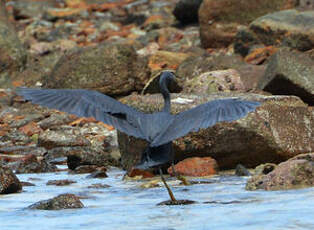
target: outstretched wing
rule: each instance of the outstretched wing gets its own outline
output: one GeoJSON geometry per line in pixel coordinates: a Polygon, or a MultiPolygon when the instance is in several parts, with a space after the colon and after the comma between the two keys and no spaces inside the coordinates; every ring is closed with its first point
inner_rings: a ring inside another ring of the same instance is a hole
{"type": "Polygon", "coordinates": [[[222,99],[220,100],[216,100],[205,103],[188,110],[175,115],[174,120],[167,130],[160,135],[152,142],[150,146],[158,146],[169,142],[185,135],[191,132],[195,132],[202,128],[207,128],[214,125],[218,122],[226,121],[228,122],[236,120],[241,118],[245,116],[250,112],[254,111],[260,104],[259,102],[247,101],[240,100],[236,99],[222,99]]]}
{"type": "Polygon", "coordinates": [[[136,117],[145,115],[144,114],[110,97],[95,91],[78,89],[43,89],[21,88],[17,88],[16,92],[25,99],[37,104],[62,111],[74,114],[83,117],[93,117],[97,120],[113,126],[120,131],[132,136],[145,139],[141,131],[136,122],[136,117]]]}

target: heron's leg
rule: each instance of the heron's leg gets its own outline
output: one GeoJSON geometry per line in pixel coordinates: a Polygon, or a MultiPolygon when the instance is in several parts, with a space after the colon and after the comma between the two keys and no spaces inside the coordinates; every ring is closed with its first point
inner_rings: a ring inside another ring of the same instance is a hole
{"type": "Polygon", "coordinates": [[[171,164],[173,175],[185,185],[189,185],[191,184],[184,176],[180,175],[175,171],[174,164],[174,152],[172,146],[171,147],[171,151],[170,149],[171,153],[171,164]]]}
{"type": "Polygon", "coordinates": [[[159,166],[159,171],[161,178],[161,179],[165,186],[167,190],[169,195],[172,202],[176,202],[178,200],[176,200],[172,191],[166,182],[166,181],[163,175],[161,168],[159,166]]]}

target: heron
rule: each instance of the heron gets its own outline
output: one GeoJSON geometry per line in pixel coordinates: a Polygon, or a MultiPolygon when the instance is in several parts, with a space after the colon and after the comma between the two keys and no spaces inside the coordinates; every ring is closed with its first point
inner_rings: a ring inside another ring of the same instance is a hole
{"type": "Polygon", "coordinates": [[[146,140],[148,144],[143,153],[139,163],[135,167],[141,169],[146,169],[159,166],[168,163],[173,159],[172,142],[176,139],[184,136],[191,132],[196,132],[201,129],[207,128],[214,125],[219,122],[229,122],[240,119],[256,109],[261,104],[255,101],[241,100],[238,98],[229,98],[214,100],[194,107],[188,110],[175,114],[171,114],[171,102],[169,88],[170,83],[176,81],[175,76],[171,71],[163,71],[160,76],[159,82],[160,90],[164,101],[164,105],[161,111],[153,113],[144,113],[118,101],[113,98],[96,91],[81,89],[49,89],[27,88],[23,87],[17,88],[16,92],[26,100],[30,101],[35,104],[62,111],[74,114],[80,117],[93,117],[97,120],[114,127],[121,132],[134,137],[146,140]]]}

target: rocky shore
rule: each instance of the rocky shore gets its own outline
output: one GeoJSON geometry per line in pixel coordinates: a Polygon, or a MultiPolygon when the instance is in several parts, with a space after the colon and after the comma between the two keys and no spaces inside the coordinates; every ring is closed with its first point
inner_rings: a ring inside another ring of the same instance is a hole
{"type": "MultiPolygon", "coordinates": [[[[170,70],[174,72],[179,84],[172,95],[173,113],[177,113],[214,99],[228,97],[237,97],[261,102],[261,106],[244,118],[230,123],[222,123],[178,139],[174,143],[176,168],[182,175],[195,176],[206,176],[219,173],[218,169],[234,169],[239,163],[248,168],[257,167],[247,185],[248,190],[260,189],[271,190],[298,188],[314,185],[314,31],[312,27],[314,20],[314,5],[309,1],[286,0],[274,1],[244,0],[239,5],[237,0],[172,0],[168,1],[146,0],[126,0],[110,1],[102,0],[22,1],[0,0],[0,194],[22,191],[22,185],[13,173],[38,173],[58,171],[56,164],[67,164],[70,173],[91,173],[92,177],[106,177],[106,167],[114,166],[129,170],[138,162],[147,143],[143,141],[118,132],[112,127],[90,118],[80,118],[73,115],[31,104],[15,94],[14,89],[21,86],[51,88],[78,88],[95,90],[115,98],[144,112],[154,112],[162,107],[162,99],[155,85],[161,70],[170,70]],[[271,170],[263,170],[261,164],[272,164],[271,170]]],[[[82,206],[71,193],[61,198],[69,197],[82,206]]]]}

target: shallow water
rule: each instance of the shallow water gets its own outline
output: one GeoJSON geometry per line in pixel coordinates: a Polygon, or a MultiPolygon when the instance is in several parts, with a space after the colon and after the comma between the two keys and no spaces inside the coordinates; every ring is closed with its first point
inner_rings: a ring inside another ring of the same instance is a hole
{"type": "Polygon", "coordinates": [[[140,188],[141,181],[122,181],[123,171],[114,168],[108,171],[108,178],[100,179],[86,179],[87,174],[71,175],[66,172],[39,174],[23,174],[17,175],[21,181],[28,181],[37,185],[24,187],[22,193],[6,195],[0,195],[0,230],[37,229],[41,230],[52,229],[61,229],[74,230],[79,229],[90,230],[115,229],[130,230],[139,229],[144,230],[199,229],[255,229],[314,229],[314,188],[284,191],[267,192],[263,191],[245,191],[244,187],[247,178],[231,176],[223,176],[206,179],[214,183],[206,184],[198,184],[190,186],[171,186],[177,199],[190,199],[200,203],[183,206],[156,206],[156,204],[169,199],[168,195],[164,187],[145,189],[140,188]],[[62,193],[73,193],[87,198],[81,200],[86,208],[80,209],[54,211],[30,210],[24,208],[38,201],[51,198],[62,193]],[[77,183],[66,186],[46,186],[47,180],[68,179],[77,181],[77,183]],[[94,189],[86,187],[98,183],[112,185],[108,188],[94,189]]]}

